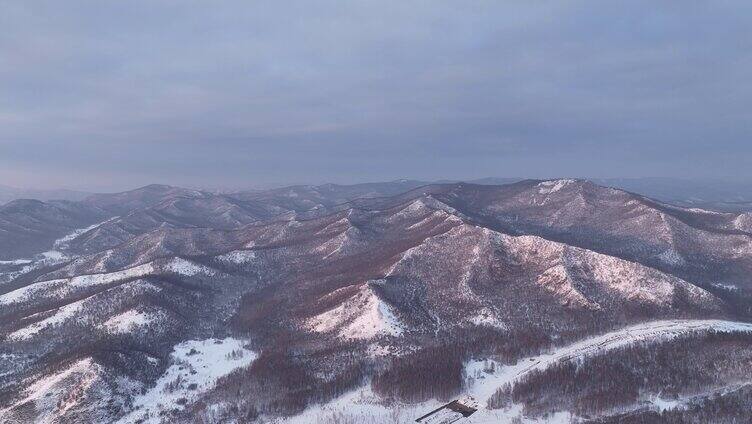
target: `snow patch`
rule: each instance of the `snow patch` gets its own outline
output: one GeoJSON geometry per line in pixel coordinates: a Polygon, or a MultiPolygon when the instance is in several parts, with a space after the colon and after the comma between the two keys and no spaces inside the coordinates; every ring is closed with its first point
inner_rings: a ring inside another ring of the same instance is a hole
{"type": "Polygon", "coordinates": [[[576,181],[572,179],[561,179],[557,180],[543,181],[537,185],[539,194],[548,195],[557,192],[570,185],[576,183],[576,181]]]}
{"type": "Polygon", "coordinates": [[[150,314],[132,309],[112,317],[103,323],[100,327],[112,333],[128,333],[140,326],[146,325],[154,319],[150,314]]]}
{"type": "Polygon", "coordinates": [[[660,261],[668,265],[677,266],[682,266],[686,265],[686,261],[678,252],[673,249],[668,249],[657,256],[660,261]]]}
{"type": "Polygon", "coordinates": [[[405,228],[408,230],[412,230],[420,227],[436,219],[442,218],[449,221],[454,222],[458,221],[462,223],[461,219],[460,219],[453,215],[451,215],[446,212],[442,210],[437,210],[432,213],[426,217],[417,222],[405,228]]]}
{"type": "Polygon", "coordinates": [[[739,291],[739,287],[735,285],[731,284],[716,283],[712,283],[711,286],[728,291],[735,292],[739,291]]]}
{"type": "Polygon", "coordinates": [[[715,211],[700,208],[694,207],[692,208],[687,208],[688,211],[700,214],[713,215],[721,216],[723,215],[727,215],[726,213],[715,211]]]}
{"type": "Polygon", "coordinates": [[[236,250],[216,257],[219,260],[227,263],[242,264],[252,262],[256,257],[255,251],[251,250],[236,250]]]}
{"type": "Polygon", "coordinates": [[[674,400],[664,399],[660,398],[660,396],[656,396],[650,400],[653,405],[658,412],[662,412],[673,409],[680,405],[682,403],[678,400],[674,400]]]}
{"type": "Polygon", "coordinates": [[[41,261],[49,264],[53,264],[63,262],[68,259],[68,256],[62,252],[55,250],[52,250],[41,253],[41,261]]]}
{"type": "Polygon", "coordinates": [[[122,270],[109,273],[85,275],[73,277],[70,280],[70,287],[81,288],[108,284],[127,279],[143,277],[153,273],[155,270],[152,263],[149,263],[122,270]]]}
{"type": "Polygon", "coordinates": [[[138,422],[147,423],[161,423],[160,411],[181,410],[199,398],[201,394],[213,388],[218,379],[238,369],[249,366],[257,357],[256,353],[245,348],[243,341],[231,338],[186,341],[175,346],[171,355],[173,363],[158,380],[155,386],[133,400],[134,410],[119,420],[121,424],[138,422]]]}
{"type": "Polygon", "coordinates": [[[337,330],[339,336],[348,339],[370,339],[380,335],[397,336],[403,333],[402,325],[390,306],[380,299],[367,284],[360,291],[335,308],[307,320],[307,325],[313,332],[325,333],[337,330]]]}
{"type": "Polygon", "coordinates": [[[11,260],[7,261],[3,260],[4,261],[0,261],[0,265],[24,265],[32,263],[32,260],[28,259],[17,259],[15,260],[11,260]]]}
{"type": "Polygon", "coordinates": [[[180,258],[174,258],[164,265],[162,266],[163,270],[186,276],[194,276],[198,274],[214,275],[215,271],[205,266],[180,258]]]}
{"type": "Polygon", "coordinates": [[[469,322],[476,326],[483,326],[495,328],[507,331],[508,327],[505,323],[498,319],[495,313],[489,309],[483,308],[477,313],[469,318],[468,317],[468,322],[469,322]]]}

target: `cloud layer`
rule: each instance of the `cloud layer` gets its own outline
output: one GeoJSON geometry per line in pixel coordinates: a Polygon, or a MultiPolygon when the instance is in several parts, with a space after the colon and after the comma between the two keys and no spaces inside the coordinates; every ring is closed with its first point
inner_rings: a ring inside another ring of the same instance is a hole
{"type": "Polygon", "coordinates": [[[472,178],[486,176],[617,176],[732,177],[752,180],[752,146],[748,114],[752,101],[749,77],[752,72],[752,3],[739,1],[698,2],[668,1],[581,2],[575,1],[514,2],[228,1],[211,2],[157,1],[108,2],[75,0],[64,2],[2,2],[0,49],[0,182],[10,185],[82,188],[96,190],[119,189],[152,182],[210,186],[250,186],[281,182],[361,181],[400,178],[472,178]]]}

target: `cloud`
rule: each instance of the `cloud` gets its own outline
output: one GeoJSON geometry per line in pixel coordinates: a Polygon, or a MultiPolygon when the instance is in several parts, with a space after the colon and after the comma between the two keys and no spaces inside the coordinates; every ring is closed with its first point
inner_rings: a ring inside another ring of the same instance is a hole
{"type": "Polygon", "coordinates": [[[69,2],[16,2],[4,5],[0,21],[0,179],[9,184],[116,190],[147,182],[201,185],[249,185],[282,182],[356,181],[397,178],[468,178],[486,176],[655,176],[752,178],[748,117],[752,91],[747,81],[752,68],[749,3],[739,1],[711,2],[483,2],[179,2],[175,1],[110,3],[76,0],[69,2]]]}

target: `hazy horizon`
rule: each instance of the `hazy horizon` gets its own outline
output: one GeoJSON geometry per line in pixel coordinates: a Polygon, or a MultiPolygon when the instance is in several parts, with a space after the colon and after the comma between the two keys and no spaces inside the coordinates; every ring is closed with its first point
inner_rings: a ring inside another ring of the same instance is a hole
{"type": "Polygon", "coordinates": [[[143,188],[152,185],[161,185],[178,187],[197,190],[217,192],[228,192],[250,190],[266,190],[296,186],[319,186],[329,184],[348,185],[386,183],[403,181],[431,184],[466,182],[470,183],[503,184],[526,180],[543,180],[566,179],[586,180],[605,185],[618,182],[631,183],[639,183],[660,182],[668,184],[677,184],[689,187],[710,187],[714,186],[732,191],[740,186],[746,186],[747,182],[718,178],[683,178],[661,177],[622,177],[604,178],[581,176],[565,176],[541,177],[532,176],[526,177],[505,177],[489,176],[478,178],[437,179],[408,179],[402,178],[387,180],[358,180],[334,182],[330,181],[296,182],[271,182],[264,184],[258,184],[238,182],[234,184],[220,185],[213,185],[171,184],[157,181],[145,184],[126,185],[108,190],[88,190],[84,188],[58,187],[22,187],[0,184],[0,190],[12,190],[22,192],[50,192],[66,192],[87,194],[98,194],[126,192],[143,188]]]}
{"type": "Polygon", "coordinates": [[[132,2],[116,4],[77,0],[70,2],[9,2],[3,5],[0,70],[0,184],[11,186],[111,192],[156,183],[193,187],[237,187],[240,180],[257,186],[385,181],[403,178],[420,180],[475,179],[489,176],[617,178],[655,177],[752,181],[752,146],[747,111],[752,104],[750,30],[751,3],[738,1],[687,4],[683,2],[481,2],[470,5],[450,2],[381,3],[305,2],[224,2],[220,5],[195,2],[132,2]]]}

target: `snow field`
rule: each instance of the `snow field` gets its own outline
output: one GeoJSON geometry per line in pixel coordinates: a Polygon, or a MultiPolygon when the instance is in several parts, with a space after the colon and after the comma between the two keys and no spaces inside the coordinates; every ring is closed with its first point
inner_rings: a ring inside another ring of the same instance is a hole
{"type": "Polygon", "coordinates": [[[217,380],[237,369],[249,366],[256,359],[257,354],[245,348],[242,340],[231,338],[187,341],[176,345],[171,355],[173,363],[158,380],[155,386],[142,395],[136,397],[133,402],[134,410],[119,420],[120,424],[133,423],[141,419],[143,423],[158,423],[161,411],[181,410],[194,401],[203,393],[213,388],[217,380]]]}

